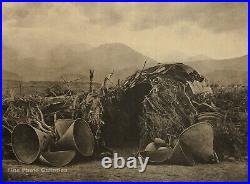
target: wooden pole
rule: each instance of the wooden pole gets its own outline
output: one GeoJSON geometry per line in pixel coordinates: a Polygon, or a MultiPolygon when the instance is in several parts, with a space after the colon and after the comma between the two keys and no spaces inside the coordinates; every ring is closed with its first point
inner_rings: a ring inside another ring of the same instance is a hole
{"type": "Polygon", "coordinates": [[[92,92],[93,90],[93,80],[94,74],[94,70],[90,70],[92,69],[88,70],[90,71],[89,76],[89,81],[90,79],[89,86],[89,92],[92,92]]]}
{"type": "Polygon", "coordinates": [[[20,80],[19,85],[19,93],[21,97],[22,94],[22,82],[20,80]]]}

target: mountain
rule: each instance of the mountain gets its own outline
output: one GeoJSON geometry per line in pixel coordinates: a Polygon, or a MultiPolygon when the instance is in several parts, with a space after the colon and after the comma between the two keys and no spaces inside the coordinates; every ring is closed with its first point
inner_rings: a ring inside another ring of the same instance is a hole
{"type": "Polygon", "coordinates": [[[168,63],[183,62],[187,62],[202,61],[213,60],[213,59],[205,55],[199,54],[200,55],[195,55],[191,56],[179,51],[173,51],[172,53],[167,55],[162,61],[164,62],[162,63],[168,63]]]}
{"type": "Polygon", "coordinates": [[[185,61],[186,62],[201,61],[206,61],[213,60],[213,59],[205,55],[199,54],[201,55],[197,55],[189,57],[186,58],[185,61]]]}
{"type": "Polygon", "coordinates": [[[248,72],[246,71],[227,70],[215,70],[215,71],[205,74],[205,75],[211,82],[212,83],[220,84],[225,85],[239,84],[248,86],[248,72]]]}
{"type": "Polygon", "coordinates": [[[226,85],[233,84],[240,84],[247,85],[248,80],[248,55],[247,55],[239,57],[227,59],[219,60],[210,60],[200,61],[188,62],[187,64],[191,66],[202,74],[210,80],[211,82],[218,83],[226,85]]]}
{"type": "Polygon", "coordinates": [[[18,52],[14,49],[3,44],[2,51],[2,68],[8,71],[12,71],[10,70],[14,69],[14,64],[18,59],[17,54],[18,56],[18,52]]]}
{"type": "Polygon", "coordinates": [[[57,80],[63,73],[57,69],[73,61],[80,60],[84,52],[93,48],[87,44],[71,44],[67,45],[61,44],[54,48],[50,49],[44,57],[46,59],[42,59],[38,57],[30,57],[26,58],[22,57],[20,53],[16,50],[3,44],[3,69],[17,74],[24,77],[22,79],[26,81],[52,81],[57,80]]]}
{"type": "Polygon", "coordinates": [[[184,61],[188,60],[186,59],[190,57],[190,56],[180,51],[171,51],[171,53],[168,53],[162,60],[163,63],[171,63],[184,61]]]}
{"type": "Polygon", "coordinates": [[[3,67],[3,69],[17,74],[21,76],[22,76],[22,80],[27,81],[52,81],[57,77],[57,73],[56,70],[50,67],[45,66],[45,67],[38,66],[37,62],[38,63],[40,62],[39,59],[31,57],[29,58],[17,58],[17,60],[16,61],[8,62],[3,67]]]}
{"type": "Polygon", "coordinates": [[[60,68],[61,71],[64,71],[64,73],[79,73],[83,74],[88,75],[89,69],[94,69],[95,71],[94,79],[97,81],[102,81],[104,78],[106,76],[114,70],[114,74],[112,79],[116,80],[119,79],[123,79],[133,73],[137,70],[142,68],[145,61],[147,61],[146,67],[149,67],[154,65],[158,62],[134,50],[126,45],[119,43],[111,43],[109,44],[104,44],[83,53],[81,59],[71,62],[63,67],[60,68]]]}
{"type": "Polygon", "coordinates": [[[5,55],[3,58],[3,69],[10,71],[23,76],[23,80],[34,81],[51,81],[58,80],[62,76],[66,76],[70,78],[81,75],[81,79],[88,80],[89,69],[95,70],[94,79],[97,83],[103,81],[104,77],[113,71],[115,72],[112,78],[115,83],[117,79],[124,79],[139,69],[142,69],[145,59],[147,62],[146,67],[154,66],[157,62],[150,58],[134,50],[125,44],[119,43],[111,43],[109,44],[104,44],[97,47],[93,48],[85,44],[65,45],[61,45],[48,51],[45,61],[38,58],[31,57],[29,58],[21,58],[16,50],[6,47],[4,51],[5,55]]]}
{"type": "Polygon", "coordinates": [[[79,74],[73,74],[75,73],[69,74],[71,73],[67,73],[65,74],[61,74],[63,75],[59,76],[57,80],[59,81],[63,80],[64,81],[70,82],[68,81],[77,81],[75,82],[82,81],[87,81],[89,79],[88,76],[83,75],[79,74]]]}
{"type": "Polygon", "coordinates": [[[15,73],[4,70],[2,72],[2,79],[5,80],[21,81],[22,81],[22,77],[19,75],[15,73]]]}
{"type": "Polygon", "coordinates": [[[87,44],[71,44],[67,45],[65,44],[61,44],[56,47],[55,47],[48,51],[48,55],[46,60],[48,61],[46,64],[51,67],[54,68],[62,67],[63,66],[69,64],[78,60],[81,60],[85,52],[91,50],[92,48],[93,47],[87,44]]]}
{"type": "Polygon", "coordinates": [[[29,58],[25,58],[21,57],[18,51],[12,48],[5,45],[3,45],[2,52],[3,53],[2,62],[3,78],[7,78],[10,76],[9,73],[13,73],[19,76],[22,76],[20,80],[46,80],[50,77],[51,73],[53,76],[53,72],[49,70],[51,69],[45,67],[43,68],[39,66],[40,61],[39,58],[35,58],[31,57],[29,58]],[[4,72],[4,71],[8,71],[9,72],[4,72]]]}
{"type": "MultiPolygon", "coordinates": [[[[93,48],[87,44],[60,45],[48,51],[45,61],[38,57],[22,58],[17,50],[3,45],[3,79],[37,81],[48,81],[61,80],[62,76],[66,80],[73,80],[79,78],[84,81],[88,81],[89,71],[90,69],[95,70],[94,77],[94,81],[98,82],[102,82],[105,76],[114,71],[114,74],[111,79],[115,84],[118,78],[122,80],[124,79],[138,70],[142,69],[145,61],[147,61],[146,68],[157,64],[156,61],[140,53],[126,45],[121,43],[109,43],[93,48]]],[[[191,66],[214,83],[229,84],[247,84],[248,80],[247,71],[248,73],[248,56],[246,55],[241,57],[219,60],[215,60],[203,55],[199,55],[183,59],[183,62],[191,66]]],[[[180,57],[187,57],[180,53],[180,57]]],[[[172,60],[167,62],[176,62],[172,60]]],[[[178,58],[175,55],[174,58],[178,58]]]]}

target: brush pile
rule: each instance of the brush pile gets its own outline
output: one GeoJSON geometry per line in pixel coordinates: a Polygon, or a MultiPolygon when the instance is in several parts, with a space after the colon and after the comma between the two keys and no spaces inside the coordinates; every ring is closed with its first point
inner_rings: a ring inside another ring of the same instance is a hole
{"type": "Polygon", "coordinates": [[[27,124],[49,135],[52,135],[54,141],[58,140],[59,136],[55,128],[55,122],[59,119],[70,119],[75,120],[80,118],[87,122],[91,129],[94,135],[97,142],[100,140],[101,135],[100,129],[103,122],[101,119],[102,113],[102,104],[100,103],[100,99],[95,91],[91,91],[93,92],[78,94],[76,95],[66,94],[58,96],[50,96],[45,97],[32,95],[23,97],[19,97],[13,96],[3,99],[2,103],[3,109],[3,123],[2,127],[4,128],[5,132],[10,132],[4,135],[3,149],[5,152],[4,157],[10,157],[11,148],[10,144],[11,140],[10,134],[13,130],[18,124],[27,124]]]}
{"type": "Polygon", "coordinates": [[[224,87],[217,85],[213,86],[214,96],[214,102],[216,106],[220,108],[220,112],[225,115],[224,120],[217,129],[217,140],[220,140],[220,143],[217,145],[218,149],[218,153],[222,153],[219,155],[222,159],[228,157],[233,157],[237,159],[240,159],[247,155],[248,146],[247,142],[248,134],[248,91],[246,86],[241,86],[237,85],[224,87]]]}
{"type": "MultiPolygon", "coordinates": [[[[97,90],[93,89],[93,83],[94,71],[90,70],[90,80],[88,92],[75,93],[73,90],[64,90],[60,91],[58,87],[52,88],[46,91],[47,95],[43,96],[33,95],[21,97],[17,97],[13,95],[3,98],[2,102],[3,110],[3,128],[11,133],[18,124],[27,124],[47,134],[52,135],[55,142],[60,138],[55,127],[55,122],[59,119],[67,119],[76,120],[80,118],[88,124],[93,134],[95,141],[95,145],[102,147],[107,147],[122,146],[139,146],[139,151],[143,150],[147,144],[151,142],[156,138],[160,138],[166,141],[169,146],[174,147],[178,138],[183,131],[194,124],[202,122],[209,122],[214,127],[216,140],[222,140],[222,131],[224,136],[225,132],[231,132],[236,126],[230,126],[226,125],[225,114],[229,114],[225,111],[216,107],[223,103],[213,99],[220,94],[218,93],[214,96],[212,89],[208,86],[206,79],[196,71],[190,67],[181,63],[175,64],[164,64],[145,69],[144,68],[125,80],[109,87],[107,84],[114,73],[109,74],[105,79],[100,89],[97,90]]],[[[11,148],[9,133],[6,132],[3,143],[4,149],[8,155],[11,148]]],[[[226,117],[227,119],[234,116],[231,115],[226,117]]],[[[95,153],[99,150],[95,148],[95,153]]],[[[226,108],[227,103],[223,104],[226,108]]]]}

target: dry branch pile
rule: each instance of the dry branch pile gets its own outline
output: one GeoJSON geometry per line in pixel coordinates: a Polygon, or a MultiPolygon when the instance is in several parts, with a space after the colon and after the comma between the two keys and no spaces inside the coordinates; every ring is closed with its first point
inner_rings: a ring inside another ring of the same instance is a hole
{"type": "Polygon", "coordinates": [[[218,147],[223,155],[232,156],[238,159],[247,154],[248,146],[247,147],[248,127],[248,92],[247,87],[241,86],[229,86],[225,87],[215,86],[213,87],[215,103],[220,109],[221,113],[225,114],[224,121],[217,128],[217,139],[221,141],[218,147]]]}
{"type": "MultiPolygon", "coordinates": [[[[52,135],[55,142],[58,138],[58,134],[55,130],[55,124],[54,124],[57,119],[71,119],[75,120],[79,118],[83,119],[89,124],[96,139],[96,141],[100,141],[101,134],[100,129],[103,122],[101,119],[102,113],[102,105],[99,96],[94,92],[89,92],[76,95],[65,95],[49,97],[33,96],[18,97],[6,98],[2,100],[3,106],[3,126],[7,128],[12,132],[15,126],[21,123],[28,124],[48,134],[52,135]]],[[[11,148],[6,145],[5,149],[11,148]]],[[[7,137],[6,136],[6,140],[11,138],[7,137]]]]}
{"type": "MultiPolygon", "coordinates": [[[[138,145],[140,150],[144,148],[146,144],[158,137],[166,141],[169,146],[173,147],[178,137],[183,130],[205,118],[212,119],[211,123],[219,132],[223,127],[219,125],[225,117],[216,112],[220,111],[214,104],[213,93],[211,89],[207,84],[206,79],[190,67],[180,63],[176,64],[167,64],[159,65],[146,69],[142,69],[122,82],[118,79],[118,84],[109,88],[106,83],[111,79],[113,72],[106,77],[99,91],[95,91],[93,84],[94,71],[90,71],[90,80],[88,92],[83,92],[79,95],[67,90],[63,93],[58,90],[54,91],[50,88],[49,93],[46,97],[36,96],[14,97],[4,98],[2,102],[3,108],[3,125],[12,131],[15,126],[20,123],[27,123],[37,128],[42,131],[53,135],[54,139],[58,138],[55,129],[54,123],[56,119],[75,119],[80,118],[88,122],[98,144],[104,145],[106,141],[108,146],[119,146],[135,144],[138,145]]],[[[221,111],[223,115],[226,111],[221,111]]]]}

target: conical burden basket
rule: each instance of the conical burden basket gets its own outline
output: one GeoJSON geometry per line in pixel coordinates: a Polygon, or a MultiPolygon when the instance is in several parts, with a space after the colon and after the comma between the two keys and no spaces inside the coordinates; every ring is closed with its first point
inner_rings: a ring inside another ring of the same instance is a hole
{"type": "Polygon", "coordinates": [[[186,148],[181,145],[180,141],[178,141],[173,150],[172,154],[170,158],[170,162],[171,164],[182,165],[193,166],[195,163],[194,159],[191,152],[186,148]]]}
{"type": "Polygon", "coordinates": [[[88,124],[84,121],[80,119],[78,119],[73,123],[71,125],[64,134],[59,140],[56,144],[56,149],[61,151],[64,150],[76,150],[82,155],[87,157],[88,156],[92,156],[94,149],[94,137],[90,128],[88,124]]]}
{"type": "Polygon", "coordinates": [[[32,127],[31,125],[25,124],[18,124],[14,129],[12,133],[12,145],[13,151],[15,155],[18,160],[19,161],[23,163],[30,164],[32,163],[39,157],[40,153],[46,149],[48,144],[51,139],[51,135],[45,133],[36,128],[32,127]]]}
{"type": "Polygon", "coordinates": [[[70,119],[58,119],[55,123],[55,128],[60,138],[64,135],[67,130],[74,122],[74,120],[70,119]]]}
{"type": "Polygon", "coordinates": [[[64,151],[50,152],[46,152],[42,153],[40,157],[40,161],[47,164],[51,166],[60,167],[64,166],[70,163],[74,158],[76,154],[76,152],[72,150],[68,151],[64,151]]]}
{"type": "Polygon", "coordinates": [[[207,122],[202,122],[193,125],[186,129],[180,136],[179,140],[182,147],[185,147],[185,149],[190,151],[194,157],[196,159],[203,162],[208,162],[213,156],[214,151],[213,146],[214,135],[212,125],[207,122]]]}
{"type": "Polygon", "coordinates": [[[204,113],[200,113],[197,118],[198,120],[198,122],[206,122],[210,123],[214,126],[218,126],[223,120],[223,118],[224,118],[222,114],[215,112],[206,112],[204,113]]]}

